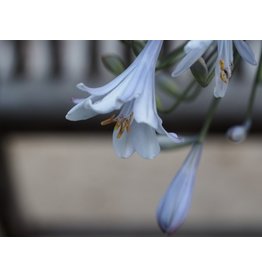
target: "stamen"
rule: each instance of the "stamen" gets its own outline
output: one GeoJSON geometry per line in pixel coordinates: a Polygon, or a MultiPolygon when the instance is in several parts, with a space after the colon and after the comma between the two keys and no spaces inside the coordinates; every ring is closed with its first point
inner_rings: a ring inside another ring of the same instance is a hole
{"type": "Polygon", "coordinates": [[[115,114],[113,115],[109,118],[101,122],[101,125],[104,126],[112,123],[116,123],[114,129],[117,130],[119,129],[117,136],[118,139],[120,139],[125,131],[129,132],[132,121],[133,117],[133,113],[131,113],[128,118],[120,117],[116,117],[115,114]]]}
{"type": "Polygon", "coordinates": [[[224,60],[220,60],[219,62],[220,68],[220,78],[223,82],[227,84],[231,76],[230,72],[225,68],[225,64],[224,60]]]}
{"type": "Polygon", "coordinates": [[[114,113],[111,117],[105,120],[101,121],[101,125],[103,126],[116,122],[117,118],[116,120],[115,115],[114,113]]]}
{"type": "Polygon", "coordinates": [[[225,65],[224,60],[221,60],[219,61],[220,69],[221,70],[223,71],[225,67],[225,65]]]}
{"type": "Polygon", "coordinates": [[[116,130],[120,128],[121,126],[121,121],[119,120],[117,120],[114,128],[116,130]]]}
{"type": "Polygon", "coordinates": [[[127,132],[129,132],[131,123],[132,123],[133,117],[133,112],[132,112],[129,117],[129,119],[128,119],[126,128],[127,132]]]}
{"type": "Polygon", "coordinates": [[[220,74],[220,78],[223,82],[227,84],[228,83],[228,79],[226,73],[223,71],[221,71],[220,74]]]}
{"type": "Polygon", "coordinates": [[[117,137],[119,140],[122,136],[125,130],[125,127],[122,125],[121,124],[119,131],[117,135],[117,137]]]}

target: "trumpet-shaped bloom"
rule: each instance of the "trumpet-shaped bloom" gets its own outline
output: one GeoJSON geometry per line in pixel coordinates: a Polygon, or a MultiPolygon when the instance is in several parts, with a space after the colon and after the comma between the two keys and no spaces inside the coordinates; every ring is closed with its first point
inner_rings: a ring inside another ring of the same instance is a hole
{"type": "Polygon", "coordinates": [[[132,155],[135,151],[143,157],[150,159],[154,158],[160,151],[160,147],[158,142],[156,133],[167,136],[178,143],[179,139],[176,134],[166,132],[162,125],[162,121],[157,113],[155,97],[155,68],[159,53],[162,45],[162,41],[149,41],[145,47],[134,61],[124,72],[107,84],[101,87],[95,88],[88,87],[81,83],[76,86],[81,90],[87,92],[89,96],[85,99],[79,99],[75,101],[76,105],[70,110],[66,116],[67,120],[75,121],[88,119],[97,115],[110,113],[119,109],[119,114],[115,114],[100,123],[104,125],[115,123],[113,134],[113,145],[117,155],[123,158],[127,158],[132,155]]]}
{"type": "MultiPolygon", "coordinates": [[[[240,40],[218,40],[217,42],[218,54],[215,71],[215,80],[214,97],[223,97],[225,94],[232,74],[233,58],[233,45],[235,46],[238,52],[243,59],[247,62],[253,65],[257,64],[254,54],[249,46],[246,41],[240,40]]],[[[186,55],[182,60],[177,66],[172,75],[174,77],[178,76],[189,68],[201,57],[211,44],[214,41],[210,40],[195,40],[187,43],[185,49],[186,55]]]]}
{"type": "Polygon", "coordinates": [[[198,167],[202,150],[202,144],[195,144],[188,155],[182,166],[171,183],[167,191],[161,200],[157,210],[157,217],[158,223],[162,231],[166,233],[171,234],[175,232],[178,228],[184,221],[186,217],[190,207],[192,198],[192,194],[196,176],[196,172],[198,167]]]}

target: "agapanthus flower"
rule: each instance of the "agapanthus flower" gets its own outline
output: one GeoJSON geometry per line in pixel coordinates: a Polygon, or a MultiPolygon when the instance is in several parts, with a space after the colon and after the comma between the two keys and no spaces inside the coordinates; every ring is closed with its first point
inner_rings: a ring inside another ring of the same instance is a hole
{"type": "Polygon", "coordinates": [[[141,52],[134,61],[124,72],[107,84],[101,87],[95,88],[91,88],[81,83],[76,86],[80,89],[90,95],[85,99],[79,99],[75,101],[76,105],[70,110],[66,116],[67,120],[75,121],[88,119],[97,115],[110,113],[119,109],[119,114],[113,114],[107,119],[101,122],[101,125],[105,125],[115,123],[113,134],[113,145],[117,155],[123,158],[127,158],[132,155],[135,151],[144,158],[153,159],[160,151],[160,147],[157,138],[157,134],[165,135],[175,141],[180,142],[176,134],[166,132],[162,125],[162,121],[157,113],[155,95],[155,67],[161,48],[163,41],[149,41],[141,52]]]}
{"type": "MultiPolygon", "coordinates": [[[[230,79],[232,75],[233,59],[233,44],[240,55],[244,60],[250,64],[255,65],[257,64],[254,54],[252,50],[246,42],[242,40],[217,40],[217,47],[218,55],[216,63],[215,74],[215,80],[214,97],[222,97],[225,95],[230,79]]],[[[211,40],[192,40],[194,41],[189,41],[185,47],[185,51],[186,55],[177,66],[172,75],[174,77],[178,76],[191,67],[205,52],[209,47],[213,41],[211,40]]]]}
{"type": "Polygon", "coordinates": [[[163,232],[170,234],[174,234],[184,221],[191,205],[192,196],[195,180],[196,178],[196,174],[200,159],[202,150],[202,144],[197,143],[193,145],[193,146],[182,166],[171,183],[165,194],[161,200],[157,210],[157,220],[160,227],[163,232]]]}

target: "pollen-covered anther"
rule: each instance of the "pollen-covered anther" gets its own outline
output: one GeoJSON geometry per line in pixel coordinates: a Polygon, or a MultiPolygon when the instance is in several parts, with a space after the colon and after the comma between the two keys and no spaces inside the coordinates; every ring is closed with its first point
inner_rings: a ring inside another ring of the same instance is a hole
{"type": "Polygon", "coordinates": [[[221,71],[220,74],[220,78],[223,82],[227,84],[229,80],[227,77],[227,74],[223,71],[221,71]]]}
{"type": "Polygon", "coordinates": [[[225,65],[224,60],[220,60],[219,63],[221,72],[222,71],[225,69],[225,65]]]}
{"type": "Polygon", "coordinates": [[[231,76],[231,75],[227,69],[225,68],[225,64],[224,60],[220,60],[219,62],[220,68],[220,78],[223,82],[227,84],[228,83],[231,76]]]}
{"type": "Polygon", "coordinates": [[[101,124],[103,126],[111,124],[116,122],[117,120],[117,118],[115,118],[115,114],[112,115],[112,116],[105,120],[101,121],[100,125],[101,124]]]}

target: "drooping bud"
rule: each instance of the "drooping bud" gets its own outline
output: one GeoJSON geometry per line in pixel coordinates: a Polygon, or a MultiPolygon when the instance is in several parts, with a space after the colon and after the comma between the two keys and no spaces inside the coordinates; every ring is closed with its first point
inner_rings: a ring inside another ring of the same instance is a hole
{"type": "Polygon", "coordinates": [[[207,86],[207,82],[208,76],[209,75],[208,68],[205,61],[201,56],[191,67],[190,69],[193,75],[196,80],[202,87],[206,87],[207,86]]]}
{"type": "Polygon", "coordinates": [[[227,134],[228,139],[232,141],[232,142],[239,143],[243,142],[246,138],[249,130],[251,126],[251,121],[249,120],[242,125],[237,125],[230,128],[228,130],[226,136],[227,134]]]}
{"type": "Polygon", "coordinates": [[[174,233],[184,221],[191,205],[192,196],[196,175],[197,170],[199,163],[202,150],[202,144],[197,143],[193,145],[193,146],[182,166],[171,183],[167,191],[161,200],[157,210],[157,220],[160,227],[163,232],[170,234],[174,233]]]}

